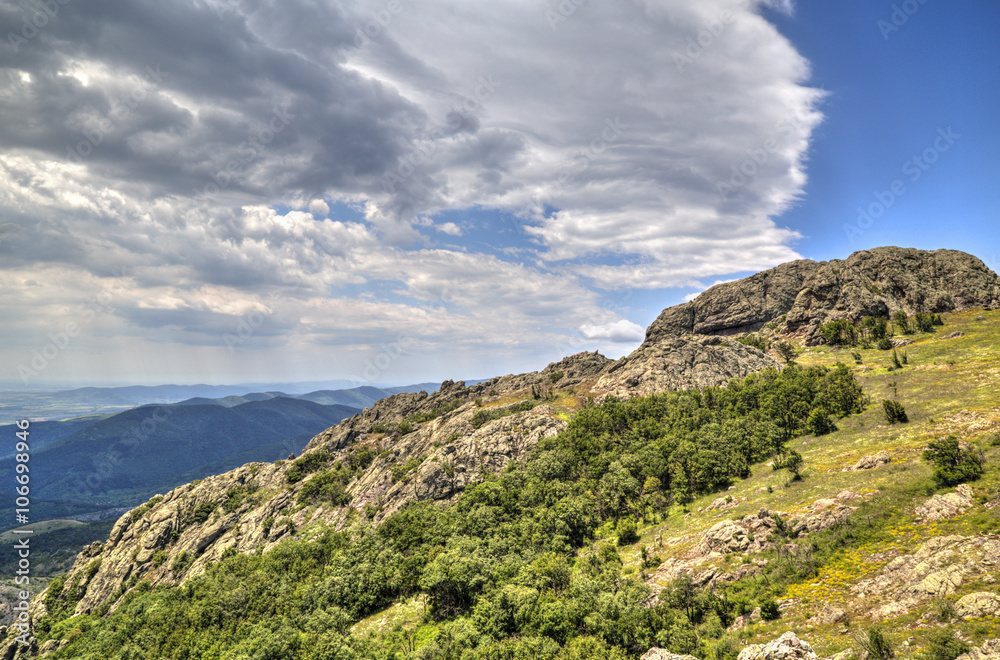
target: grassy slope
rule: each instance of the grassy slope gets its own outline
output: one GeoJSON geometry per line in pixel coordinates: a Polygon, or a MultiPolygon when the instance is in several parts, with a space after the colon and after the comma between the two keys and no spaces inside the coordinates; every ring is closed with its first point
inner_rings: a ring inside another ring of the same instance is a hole
{"type": "MultiPolygon", "coordinates": [[[[950,620],[946,625],[934,616],[920,623],[917,618],[974,591],[996,591],[996,586],[979,581],[963,584],[953,597],[924,603],[899,618],[875,622],[869,615],[870,605],[850,592],[850,586],[878,571],[896,556],[913,552],[927,539],[950,534],[967,535],[1000,531],[1000,507],[987,512],[980,504],[953,520],[923,524],[914,522],[912,510],[934,492],[930,467],[919,458],[929,439],[951,434],[974,442],[1000,430],[1000,317],[1000,310],[949,315],[935,333],[909,335],[916,342],[906,348],[909,365],[890,373],[891,351],[859,350],[863,363],[856,366],[851,350],[823,347],[803,349],[796,361],[803,366],[832,365],[840,361],[852,366],[873,402],[864,413],[838,422],[839,431],[819,438],[804,435],[790,444],[805,457],[804,480],[791,484],[788,473],[760,464],[753,466],[753,475],[726,492],[741,504],[727,511],[704,511],[720,494],[704,495],[690,504],[687,513],[676,507],[661,523],[640,527],[640,542],[620,549],[627,573],[641,574],[641,547],[665,559],[685,551],[703,532],[721,520],[758,512],[761,507],[795,514],[817,500],[847,489],[864,494],[880,492],[853,515],[875,521],[871,540],[835,552],[816,577],[791,583],[783,591],[781,619],[753,624],[735,633],[740,645],[770,641],[790,629],[811,643],[821,658],[848,648],[854,644],[849,632],[881,623],[900,656],[919,653],[930,631],[944,625],[976,643],[1000,636],[1000,620],[950,620]],[[885,420],[880,401],[893,397],[894,381],[898,400],[905,405],[910,422],[890,427],[885,420]],[[890,453],[894,462],[873,471],[844,472],[862,457],[884,450],[890,453]],[[807,620],[829,603],[848,611],[848,623],[815,625],[807,620]],[[954,332],[965,332],[964,338],[943,339],[954,332]]],[[[405,629],[416,644],[435,635],[437,625],[424,622],[422,597],[415,597],[356,623],[352,630],[361,636],[405,629]]],[[[972,486],[982,500],[995,500],[1000,494],[1000,449],[983,444],[987,452],[987,473],[972,486]]],[[[565,392],[554,406],[562,416],[577,407],[576,397],[565,392]]],[[[743,559],[737,555],[708,566],[736,568],[743,559]]],[[[807,544],[834,535],[829,532],[804,537],[800,542],[807,544]]],[[[594,545],[614,540],[610,528],[594,545]]]]}

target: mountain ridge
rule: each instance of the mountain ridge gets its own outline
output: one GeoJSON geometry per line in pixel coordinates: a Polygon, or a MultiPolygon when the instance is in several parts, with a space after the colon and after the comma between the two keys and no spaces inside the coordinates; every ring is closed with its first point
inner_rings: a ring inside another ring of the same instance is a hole
{"type": "MultiPolygon", "coordinates": [[[[650,327],[642,346],[631,355],[614,362],[595,352],[567,357],[536,372],[498,377],[471,386],[446,380],[436,393],[405,393],[386,398],[312,438],[298,459],[268,464],[249,464],[230,472],[176,488],[119,519],[107,542],[90,545],[79,557],[68,578],[80,593],[72,600],[75,613],[115,611],[137,579],[152,585],[184,583],[233,552],[266,551],[303,530],[322,524],[342,528],[354,509],[377,524],[413,500],[452,501],[484,474],[499,472],[544,439],[553,437],[566,428],[568,416],[602,398],[639,395],[687,386],[706,387],[780,365],[771,355],[733,340],[737,330],[758,331],[775,322],[775,335],[795,338],[808,347],[820,323],[868,311],[873,304],[894,312],[891,302],[918,312],[950,304],[952,310],[999,306],[999,278],[972,256],[947,254],[963,266],[947,272],[972,272],[978,279],[964,290],[959,282],[949,300],[927,297],[932,288],[901,276],[899,291],[869,291],[854,271],[832,281],[837,261],[812,266],[795,261],[792,276],[773,282],[775,268],[745,287],[717,285],[689,303],[666,309],[650,327]],[[352,475],[337,488],[335,501],[300,507],[313,482],[332,466],[344,466],[352,475]],[[709,323],[714,311],[736,295],[753,302],[709,323]],[[821,285],[829,280],[852,295],[832,298],[821,285]],[[183,571],[175,571],[179,558],[185,558],[183,571]],[[165,561],[152,562],[157,553],[164,553],[165,561]],[[203,521],[198,511],[212,509],[203,521]],[[686,317],[690,326],[675,324],[686,317]],[[687,327],[711,332],[686,332],[687,327]]],[[[936,260],[924,253],[887,248],[872,252],[898,264],[900,257],[936,260]]],[[[40,597],[31,605],[34,617],[44,617],[46,605],[40,597]]],[[[869,279],[877,289],[884,281],[869,279]]]]}

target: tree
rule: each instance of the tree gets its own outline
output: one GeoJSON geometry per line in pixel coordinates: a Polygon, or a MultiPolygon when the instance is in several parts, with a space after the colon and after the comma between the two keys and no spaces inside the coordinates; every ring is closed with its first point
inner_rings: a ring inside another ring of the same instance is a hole
{"type": "Polygon", "coordinates": [[[898,402],[893,400],[884,400],[883,405],[884,413],[887,420],[890,425],[897,423],[908,423],[908,418],[904,406],[898,402]]]}
{"type": "Polygon", "coordinates": [[[791,364],[796,356],[797,352],[794,346],[785,339],[774,344],[774,348],[779,357],[784,360],[786,364],[791,364]]]}
{"type": "Polygon", "coordinates": [[[934,478],[939,488],[951,486],[979,479],[984,471],[983,458],[981,453],[970,447],[962,447],[955,436],[948,437],[931,441],[923,454],[923,458],[934,466],[934,478]]]}
{"type": "Polygon", "coordinates": [[[905,311],[900,310],[893,313],[893,321],[902,334],[909,334],[911,330],[908,317],[905,311]]]}

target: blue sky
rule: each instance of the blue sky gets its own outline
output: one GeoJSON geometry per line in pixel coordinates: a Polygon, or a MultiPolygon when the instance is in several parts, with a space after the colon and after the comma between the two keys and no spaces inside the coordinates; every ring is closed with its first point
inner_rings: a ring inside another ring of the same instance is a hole
{"type": "Polygon", "coordinates": [[[15,385],[326,380],[395,383],[494,375],[536,369],[571,352],[596,349],[614,358],[633,350],[658,312],[708,287],[798,258],[829,260],[881,245],[960,249],[998,269],[996,157],[999,152],[1000,18],[987,1],[825,2],[777,0],[652,0],[610,3],[525,2],[268,0],[99,0],[63,5],[38,27],[23,4],[0,3],[0,207],[0,380],[15,385]]]}

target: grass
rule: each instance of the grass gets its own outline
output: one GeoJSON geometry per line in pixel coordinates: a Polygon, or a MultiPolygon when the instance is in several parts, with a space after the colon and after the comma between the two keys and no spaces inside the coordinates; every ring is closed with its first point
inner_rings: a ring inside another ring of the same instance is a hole
{"type": "MultiPolygon", "coordinates": [[[[619,551],[627,567],[641,571],[640,546],[664,558],[683,556],[707,529],[722,520],[754,513],[763,507],[791,515],[805,511],[816,500],[849,490],[868,496],[847,525],[796,541],[824,559],[817,576],[778,585],[747,584],[749,590],[775,589],[786,606],[777,621],[756,623],[738,632],[742,643],[763,643],[791,629],[810,642],[820,656],[831,655],[852,645],[848,630],[874,624],[871,609],[883,602],[881,593],[860,597],[851,588],[877,573],[898,556],[911,553],[930,538],[948,535],[970,536],[1000,532],[1000,506],[987,511],[981,503],[1000,497],[1000,449],[985,441],[1000,429],[1000,360],[1000,311],[974,311],[944,316],[946,325],[931,333],[910,335],[916,342],[906,347],[908,366],[890,372],[891,352],[870,349],[835,350],[827,346],[805,348],[796,361],[803,366],[831,366],[840,361],[852,368],[873,402],[864,413],[838,422],[839,430],[823,437],[802,436],[789,444],[805,458],[802,482],[791,482],[786,470],[773,471],[765,464],[754,465],[750,477],[724,492],[702,496],[690,504],[686,512],[678,507],[660,524],[640,525],[640,541],[619,551]],[[928,440],[950,434],[981,445],[986,451],[987,473],[972,485],[980,503],[956,518],[933,523],[915,522],[912,511],[934,491],[931,468],[920,459],[928,440]],[[888,425],[880,401],[894,398],[905,406],[910,423],[888,425]],[[818,625],[810,618],[830,604],[848,611],[849,623],[818,625]],[[893,462],[872,471],[845,472],[861,458],[885,450],[893,462]],[[738,506],[727,510],[706,510],[716,498],[729,495],[738,506]],[[855,365],[851,351],[862,353],[861,365],[855,365]],[[944,340],[944,336],[963,331],[964,337],[944,340]],[[663,548],[655,544],[657,537],[664,539],[663,548]]],[[[929,616],[933,603],[922,604],[883,623],[892,643],[901,657],[915,657],[941,622],[929,616]],[[903,646],[903,640],[913,637],[911,645],[903,646]]],[[[978,643],[1000,634],[1000,621],[992,619],[966,620],[953,619],[946,625],[978,643]]],[[[969,580],[943,601],[953,603],[968,592],[995,591],[1000,569],[994,566],[984,579],[969,580]]],[[[702,566],[730,570],[746,560],[739,555],[704,562],[702,566]]],[[[747,559],[768,558],[767,572],[778,560],[772,552],[747,559]]]]}

